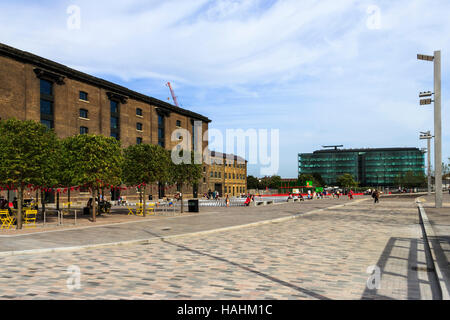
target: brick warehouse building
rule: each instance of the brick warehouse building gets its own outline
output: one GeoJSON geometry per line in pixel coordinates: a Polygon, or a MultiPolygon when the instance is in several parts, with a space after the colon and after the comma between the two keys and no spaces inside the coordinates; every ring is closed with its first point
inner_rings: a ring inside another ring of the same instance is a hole
{"type": "MultiPolygon", "coordinates": [[[[193,135],[194,129],[194,121],[201,121],[202,134],[206,132],[211,121],[204,116],[128,89],[124,87],[70,68],[27,52],[22,51],[0,43],[0,120],[14,117],[20,120],[37,120],[53,129],[60,138],[83,133],[98,134],[114,137],[121,141],[122,147],[140,143],[158,144],[170,150],[178,143],[171,141],[171,133],[177,128],[188,129],[193,135]]],[[[188,197],[198,192],[202,194],[208,191],[209,180],[207,165],[203,166],[204,176],[196,188],[188,187],[182,191],[188,197]]],[[[151,191],[153,199],[172,194],[177,190],[173,187],[161,186],[152,186],[151,191]]],[[[121,193],[129,200],[137,198],[137,191],[130,189],[121,193]]],[[[89,194],[84,193],[78,194],[74,193],[74,198],[88,198],[89,194]]],[[[202,141],[202,151],[208,147],[208,141],[202,141]]]]}
{"type": "Polygon", "coordinates": [[[220,196],[238,196],[247,193],[247,160],[241,157],[234,155],[211,151],[210,154],[210,162],[208,177],[209,175],[209,190],[219,192],[220,196]]]}

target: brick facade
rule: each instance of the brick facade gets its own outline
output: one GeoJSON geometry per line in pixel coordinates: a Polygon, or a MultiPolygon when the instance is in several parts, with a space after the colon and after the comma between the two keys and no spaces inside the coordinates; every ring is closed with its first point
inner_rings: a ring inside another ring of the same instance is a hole
{"type": "Polygon", "coordinates": [[[211,151],[210,156],[210,165],[207,171],[207,176],[209,177],[208,190],[217,191],[221,197],[226,195],[233,196],[239,196],[247,193],[247,161],[240,157],[211,151]]]}
{"type": "MultiPolygon", "coordinates": [[[[192,133],[192,121],[202,121],[202,134],[208,130],[209,119],[193,112],[172,105],[154,98],[146,96],[123,87],[69,68],[52,61],[0,44],[0,119],[7,119],[13,117],[22,120],[30,120],[41,121],[40,101],[41,97],[40,88],[41,78],[50,81],[53,85],[53,111],[54,129],[57,135],[61,138],[79,134],[81,127],[87,127],[89,134],[101,134],[107,136],[111,136],[111,113],[110,100],[117,100],[119,104],[119,128],[122,147],[126,147],[137,143],[137,137],[143,138],[141,143],[158,144],[158,114],[164,114],[164,140],[165,148],[169,150],[179,142],[171,141],[172,131],[180,127],[187,129],[192,133]],[[87,117],[80,117],[80,108],[88,111],[87,117]],[[80,91],[87,93],[87,101],[80,99],[80,91]],[[142,109],[142,115],[137,114],[137,108],[142,109]],[[137,123],[142,124],[142,129],[138,130],[137,123]]],[[[204,178],[199,182],[198,191],[200,195],[208,191],[209,178],[205,172],[204,178]]],[[[121,193],[129,200],[137,198],[136,190],[128,190],[121,193]]],[[[193,192],[192,187],[187,187],[183,192],[187,197],[191,197],[193,192]]],[[[150,189],[154,199],[158,197],[158,188],[154,186],[150,189]]],[[[166,195],[171,195],[175,192],[176,187],[166,187],[166,195]]],[[[90,195],[74,193],[74,197],[86,198],[90,195]]],[[[201,150],[207,150],[208,141],[203,141],[201,150]]],[[[105,195],[109,198],[110,194],[106,190],[105,195]]]]}

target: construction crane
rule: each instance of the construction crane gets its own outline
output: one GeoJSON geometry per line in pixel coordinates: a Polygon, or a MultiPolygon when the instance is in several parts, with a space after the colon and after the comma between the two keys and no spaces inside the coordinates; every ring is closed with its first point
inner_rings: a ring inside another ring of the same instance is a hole
{"type": "Polygon", "coordinates": [[[177,102],[177,97],[176,97],[171,85],[169,81],[167,84],[167,85],[169,88],[174,102],[177,107],[179,107],[178,100],[177,102]]]}

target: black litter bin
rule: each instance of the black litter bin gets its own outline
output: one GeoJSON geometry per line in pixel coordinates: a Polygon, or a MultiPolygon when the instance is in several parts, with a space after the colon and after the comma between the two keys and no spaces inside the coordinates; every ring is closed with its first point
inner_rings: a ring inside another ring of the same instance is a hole
{"type": "Polygon", "coordinates": [[[148,197],[151,202],[153,199],[152,195],[149,195],[148,197]]]}
{"type": "Polygon", "coordinates": [[[199,212],[199,201],[196,199],[192,199],[194,200],[188,200],[188,212],[199,212]]]}
{"type": "Polygon", "coordinates": [[[88,207],[84,207],[83,210],[83,215],[89,215],[90,213],[90,208],[88,207]]]}

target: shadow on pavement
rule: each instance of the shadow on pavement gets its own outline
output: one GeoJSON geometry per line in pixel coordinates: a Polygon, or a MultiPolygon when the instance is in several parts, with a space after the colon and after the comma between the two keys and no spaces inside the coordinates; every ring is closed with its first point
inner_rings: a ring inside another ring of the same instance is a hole
{"type": "MultiPolygon", "coordinates": [[[[290,288],[319,300],[332,300],[325,296],[319,294],[307,289],[302,288],[290,283],[271,276],[245,266],[235,262],[228,260],[224,258],[213,255],[194,249],[190,248],[186,246],[170,242],[164,239],[160,239],[165,243],[196,254],[205,256],[216,260],[221,261],[257,275],[271,281],[290,288]]],[[[154,236],[158,236],[158,234],[153,233],[149,231],[144,231],[154,236]]]]}
{"type": "Polygon", "coordinates": [[[431,261],[429,256],[425,252],[426,263],[419,260],[418,257],[419,252],[424,252],[417,247],[424,244],[423,240],[411,238],[390,238],[376,265],[380,268],[381,274],[381,290],[365,288],[361,298],[363,300],[395,300],[395,298],[378,293],[386,286],[386,282],[383,283],[383,277],[388,275],[394,285],[402,281],[407,283],[407,295],[406,299],[411,300],[418,300],[422,299],[420,285],[428,285],[431,289],[433,300],[439,299],[439,291],[436,289],[438,285],[435,280],[431,261]],[[398,260],[404,260],[407,264],[407,269],[406,274],[400,274],[386,270],[389,263],[398,264],[398,260]],[[408,249],[408,258],[399,257],[393,253],[397,250],[408,249]],[[419,272],[426,273],[427,280],[419,279],[419,272]]]}

